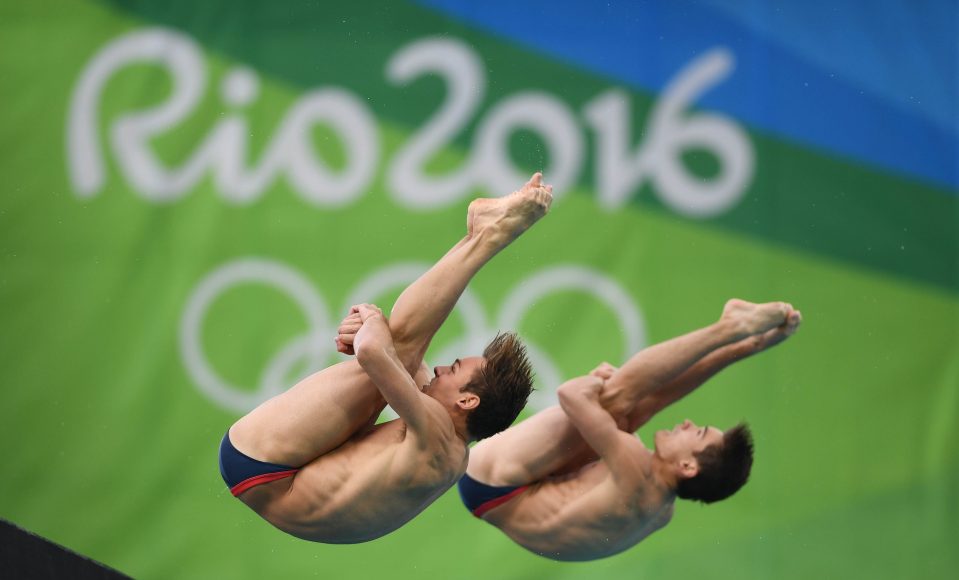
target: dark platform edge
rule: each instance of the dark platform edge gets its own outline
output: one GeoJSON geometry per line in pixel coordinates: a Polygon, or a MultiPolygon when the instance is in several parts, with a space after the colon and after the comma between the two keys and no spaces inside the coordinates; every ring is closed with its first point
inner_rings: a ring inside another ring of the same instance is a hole
{"type": "Polygon", "coordinates": [[[105,565],[78,554],[60,545],[21,528],[5,519],[0,518],[0,576],[25,580],[39,580],[68,578],[80,580],[107,580],[126,579],[130,577],[105,565]]]}

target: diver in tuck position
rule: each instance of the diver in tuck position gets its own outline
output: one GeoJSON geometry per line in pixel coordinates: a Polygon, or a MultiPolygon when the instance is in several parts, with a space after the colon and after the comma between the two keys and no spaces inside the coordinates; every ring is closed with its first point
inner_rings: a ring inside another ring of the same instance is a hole
{"type": "Polygon", "coordinates": [[[740,300],[728,301],[717,323],[635,353],[619,370],[605,362],[587,376],[573,379],[558,387],[560,405],[545,410],[495,436],[478,443],[472,450],[469,467],[458,485],[463,501],[473,514],[496,527],[525,549],[554,560],[583,561],[606,557],[628,549],[670,522],[676,497],[709,503],[729,497],[746,482],[752,465],[752,439],[744,423],[724,431],[712,426],[699,426],[687,420],[670,430],[657,431],[651,451],[633,433],[661,410],[691,392],[729,364],[780,343],[794,333],[802,320],[799,312],[786,303],[753,304],[740,300]]]}
{"type": "Polygon", "coordinates": [[[491,436],[509,426],[523,408],[533,384],[525,349],[514,334],[500,334],[479,357],[464,357],[430,374],[421,361],[431,341],[473,276],[488,261],[547,213],[552,200],[551,186],[543,184],[539,172],[519,190],[503,198],[476,200],[469,205],[466,237],[400,295],[388,321],[374,305],[355,305],[339,329],[338,350],[357,357],[317,372],[239,419],[222,439],[220,454],[221,474],[234,495],[277,528],[303,539],[328,543],[354,543],[372,540],[395,530],[422,511],[461,478],[467,466],[469,442],[491,436]],[[388,402],[400,419],[375,426],[375,420],[388,402]]]}

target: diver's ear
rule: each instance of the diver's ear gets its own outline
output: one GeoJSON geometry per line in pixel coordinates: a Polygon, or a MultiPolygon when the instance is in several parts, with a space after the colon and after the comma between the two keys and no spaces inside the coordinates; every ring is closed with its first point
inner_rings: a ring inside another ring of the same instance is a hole
{"type": "Polygon", "coordinates": [[[679,464],[679,471],[682,476],[687,479],[695,477],[699,471],[699,466],[695,458],[688,458],[680,461],[679,464]]]}
{"type": "Polygon", "coordinates": [[[476,394],[469,392],[462,392],[457,400],[457,404],[462,410],[470,411],[479,406],[480,398],[476,394]]]}

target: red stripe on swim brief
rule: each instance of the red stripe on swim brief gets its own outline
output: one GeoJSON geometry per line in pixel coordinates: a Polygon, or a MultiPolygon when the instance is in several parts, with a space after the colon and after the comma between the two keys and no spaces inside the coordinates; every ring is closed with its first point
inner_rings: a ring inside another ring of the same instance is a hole
{"type": "Polygon", "coordinates": [[[488,511],[505,503],[526,490],[529,486],[525,485],[519,487],[507,494],[483,503],[472,512],[474,516],[479,518],[488,511]]]}
{"type": "Polygon", "coordinates": [[[263,474],[251,477],[237,484],[230,489],[231,493],[236,496],[253,487],[281,479],[292,476],[298,472],[298,468],[293,470],[283,471],[263,474]]]}

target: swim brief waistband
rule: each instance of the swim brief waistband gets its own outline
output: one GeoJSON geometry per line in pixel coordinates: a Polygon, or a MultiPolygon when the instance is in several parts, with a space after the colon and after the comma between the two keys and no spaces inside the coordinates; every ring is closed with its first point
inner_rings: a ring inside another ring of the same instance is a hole
{"type": "Polygon", "coordinates": [[[480,517],[488,511],[507,502],[527,489],[529,485],[517,486],[493,486],[477,481],[465,473],[458,482],[458,488],[462,501],[475,517],[480,517]]]}
{"type": "Polygon", "coordinates": [[[229,432],[226,433],[221,442],[219,454],[219,462],[221,475],[234,496],[238,496],[245,491],[255,486],[292,476],[298,472],[298,468],[260,461],[249,457],[235,448],[229,438],[229,432]]]}

